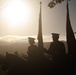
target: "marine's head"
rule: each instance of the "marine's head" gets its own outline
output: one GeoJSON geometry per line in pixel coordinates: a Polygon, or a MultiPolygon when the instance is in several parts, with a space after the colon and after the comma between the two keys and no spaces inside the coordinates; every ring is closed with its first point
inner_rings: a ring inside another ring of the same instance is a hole
{"type": "Polygon", "coordinates": [[[58,41],[59,37],[60,34],[56,33],[51,33],[52,35],[53,41],[58,41]]]}
{"type": "Polygon", "coordinates": [[[34,42],[35,38],[29,37],[28,36],[28,40],[30,44],[34,44],[35,42],[35,40],[34,42]]]}

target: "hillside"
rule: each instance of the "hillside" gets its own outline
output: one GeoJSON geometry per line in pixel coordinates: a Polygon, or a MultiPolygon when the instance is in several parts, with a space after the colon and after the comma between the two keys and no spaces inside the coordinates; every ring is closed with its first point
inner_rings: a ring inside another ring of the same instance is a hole
{"type": "MultiPolygon", "coordinates": [[[[29,43],[27,42],[14,42],[8,43],[10,42],[3,42],[5,41],[2,42],[1,40],[0,45],[0,54],[5,54],[6,50],[7,51],[11,53],[14,53],[16,50],[19,54],[23,53],[26,54],[28,50],[29,43]]],[[[44,42],[44,47],[48,50],[50,43],[51,42],[44,42]]],[[[61,41],[65,44],[66,50],[66,54],[67,52],[67,46],[65,41],[61,41]]],[[[37,46],[37,43],[36,44],[37,46]]]]}

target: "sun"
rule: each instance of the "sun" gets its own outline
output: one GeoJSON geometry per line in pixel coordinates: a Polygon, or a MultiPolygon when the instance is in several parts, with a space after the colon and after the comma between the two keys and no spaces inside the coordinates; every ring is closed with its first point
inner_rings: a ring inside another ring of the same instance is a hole
{"type": "Polygon", "coordinates": [[[10,26],[15,27],[23,24],[28,21],[29,21],[29,18],[31,14],[29,5],[25,3],[21,0],[13,0],[12,3],[7,6],[4,10],[4,16],[6,21],[10,26]]]}

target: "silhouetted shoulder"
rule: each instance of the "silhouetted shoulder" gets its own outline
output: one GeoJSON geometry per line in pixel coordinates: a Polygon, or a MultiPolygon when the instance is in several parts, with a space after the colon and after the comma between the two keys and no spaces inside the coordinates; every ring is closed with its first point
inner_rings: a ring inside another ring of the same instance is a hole
{"type": "Polygon", "coordinates": [[[34,54],[38,51],[38,47],[35,45],[31,45],[33,46],[29,46],[28,49],[28,54],[31,55],[29,54],[34,54]]]}
{"type": "Polygon", "coordinates": [[[60,41],[56,41],[58,42],[53,42],[52,41],[51,46],[53,45],[54,47],[55,45],[61,47],[59,46],[64,46],[64,43],[60,41]]]}
{"type": "Polygon", "coordinates": [[[34,49],[34,50],[39,48],[35,45],[31,45],[33,46],[29,46],[28,49],[29,50],[30,49],[34,49]]]}
{"type": "Polygon", "coordinates": [[[61,44],[65,44],[61,41],[57,41],[61,44]]]}

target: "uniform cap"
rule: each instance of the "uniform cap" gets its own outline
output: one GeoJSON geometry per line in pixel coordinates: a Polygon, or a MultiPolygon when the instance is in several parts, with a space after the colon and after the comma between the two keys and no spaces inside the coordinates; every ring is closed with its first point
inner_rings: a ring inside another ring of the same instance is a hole
{"type": "Polygon", "coordinates": [[[29,41],[34,42],[35,38],[29,37],[28,36],[29,41]]]}
{"type": "Polygon", "coordinates": [[[50,33],[54,36],[59,36],[61,34],[55,33],[50,33]]]}

